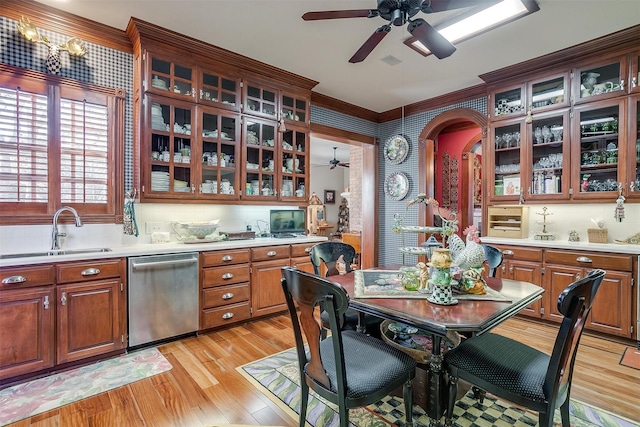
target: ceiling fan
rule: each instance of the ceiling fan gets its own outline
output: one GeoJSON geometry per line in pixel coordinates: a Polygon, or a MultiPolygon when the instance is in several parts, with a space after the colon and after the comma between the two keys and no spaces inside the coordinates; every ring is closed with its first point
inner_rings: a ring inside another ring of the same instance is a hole
{"type": "Polygon", "coordinates": [[[349,163],[344,163],[336,159],[336,153],[337,147],[333,147],[334,151],[334,158],[331,160],[329,162],[331,166],[330,169],[333,169],[337,167],[335,166],[348,167],[349,167],[349,163]]]}
{"type": "Polygon", "coordinates": [[[441,59],[448,57],[456,50],[455,46],[422,18],[411,19],[419,12],[431,13],[475,6],[480,4],[497,3],[498,0],[377,0],[377,9],[306,12],[302,17],[305,21],[347,18],[358,18],[362,17],[371,18],[379,16],[390,22],[381,26],[372,34],[349,60],[350,63],[357,63],[364,60],[391,30],[391,26],[402,26],[408,22],[407,31],[415,37],[437,57],[441,59]]]}

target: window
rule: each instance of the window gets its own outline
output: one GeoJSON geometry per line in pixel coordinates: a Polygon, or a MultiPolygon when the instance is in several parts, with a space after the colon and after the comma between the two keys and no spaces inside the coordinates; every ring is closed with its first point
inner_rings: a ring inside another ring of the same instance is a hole
{"type": "Polygon", "coordinates": [[[62,206],[72,206],[78,211],[84,222],[118,222],[122,214],[124,123],[124,92],[0,64],[0,216],[4,225],[46,223],[51,221],[51,216],[62,206]]]}

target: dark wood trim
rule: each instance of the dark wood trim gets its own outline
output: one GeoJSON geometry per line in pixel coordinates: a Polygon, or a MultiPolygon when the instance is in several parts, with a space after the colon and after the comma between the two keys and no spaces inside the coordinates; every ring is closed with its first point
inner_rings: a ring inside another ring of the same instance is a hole
{"type": "Polygon", "coordinates": [[[333,127],[314,123],[311,123],[310,128],[311,136],[341,142],[351,142],[371,145],[376,143],[377,139],[374,137],[366,135],[348,131],[333,127]]]}
{"type": "Polygon", "coordinates": [[[30,19],[39,29],[44,29],[71,37],[76,36],[87,42],[130,53],[134,52],[131,43],[123,30],[122,30],[57,9],[32,0],[2,0],[0,8],[0,15],[17,21],[23,16],[30,19]]]}
{"type": "MultiPolygon", "coordinates": [[[[460,170],[460,193],[462,196],[459,210],[460,228],[462,230],[468,226],[473,224],[473,213],[474,209],[473,198],[474,186],[473,184],[475,168],[471,151],[478,142],[482,143],[482,133],[478,133],[469,139],[462,151],[461,165],[460,170]]],[[[478,126],[473,124],[476,128],[478,126]]]]}
{"type": "Polygon", "coordinates": [[[312,105],[328,109],[336,112],[345,114],[354,117],[359,118],[376,123],[379,123],[379,113],[331,97],[316,92],[312,92],[311,97],[311,101],[312,105]]]}
{"type": "Polygon", "coordinates": [[[514,78],[522,81],[546,71],[563,66],[567,68],[567,64],[572,64],[590,61],[602,56],[603,52],[614,52],[623,53],[625,49],[637,49],[640,38],[640,24],[626,29],[558,51],[484,74],[478,76],[489,85],[498,83],[503,84],[507,80],[514,78]]]}
{"type": "Polygon", "coordinates": [[[378,151],[379,147],[376,143],[375,145],[361,145],[363,158],[362,171],[362,208],[361,213],[362,217],[361,244],[362,248],[361,263],[361,268],[370,268],[378,266],[378,248],[380,243],[378,239],[378,187],[378,151]]]}
{"type": "MultiPolygon", "coordinates": [[[[462,102],[487,96],[487,89],[486,85],[482,84],[446,94],[433,98],[410,104],[404,107],[404,117],[424,112],[435,110],[435,109],[450,106],[462,102]]],[[[380,113],[379,118],[380,123],[401,119],[402,117],[402,108],[401,107],[380,113]]]]}
{"type": "Polygon", "coordinates": [[[186,55],[191,54],[195,57],[211,57],[219,61],[232,66],[237,70],[243,70],[267,76],[271,79],[278,80],[287,84],[310,90],[318,84],[318,82],[233,52],[185,35],[163,28],[151,23],[132,17],[129,22],[126,31],[132,43],[141,43],[147,45],[163,46],[169,44],[178,48],[186,55]]]}

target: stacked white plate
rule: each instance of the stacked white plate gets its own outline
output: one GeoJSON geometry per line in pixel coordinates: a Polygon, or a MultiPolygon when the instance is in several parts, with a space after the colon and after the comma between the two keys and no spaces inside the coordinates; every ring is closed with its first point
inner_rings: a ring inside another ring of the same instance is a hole
{"type": "Polygon", "coordinates": [[[161,130],[166,131],[166,124],[162,115],[162,109],[160,103],[153,103],[152,106],[151,113],[152,129],[161,130]]]}
{"type": "Polygon", "coordinates": [[[162,171],[151,171],[151,187],[152,191],[169,191],[169,173],[162,171]]]}
{"type": "Polygon", "coordinates": [[[189,187],[187,182],[185,181],[174,179],[174,191],[177,192],[190,192],[190,187],[189,187]]]}

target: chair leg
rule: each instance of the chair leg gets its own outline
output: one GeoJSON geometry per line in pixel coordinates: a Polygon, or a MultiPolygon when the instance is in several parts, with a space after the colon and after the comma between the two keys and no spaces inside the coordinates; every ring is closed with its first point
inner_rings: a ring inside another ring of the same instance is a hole
{"type": "Polygon", "coordinates": [[[565,401],[560,407],[561,418],[563,427],[570,427],[570,420],[569,422],[570,417],[569,410],[570,400],[568,395],[565,401]]]}
{"type": "Polygon", "coordinates": [[[405,383],[403,387],[403,397],[405,405],[405,416],[406,426],[411,427],[413,426],[412,412],[413,402],[413,397],[412,386],[413,380],[409,378],[405,383]]]}
{"type": "Polygon", "coordinates": [[[301,382],[301,395],[300,410],[299,427],[304,427],[306,423],[307,405],[308,405],[309,389],[308,385],[306,383],[306,379],[302,375],[301,382]]]}
{"type": "Polygon", "coordinates": [[[340,427],[348,427],[349,425],[349,410],[346,406],[345,402],[340,402],[339,407],[339,423],[340,427]]]}
{"type": "MultiPolygon", "coordinates": [[[[555,424],[553,422],[554,414],[555,410],[551,406],[547,408],[549,410],[546,412],[540,412],[539,415],[539,426],[542,427],[551,427],[555,424]]],[[[563,423],[563,427],[570,427],[569,426],[568,422],[565,426],[563,423]]]]}
{"type": "Polygon", "coordinates": [[[486,395],[486,391],[481,389],[480,388],[476,386],[472,386],[472,389],[474,397],[481,404],[482,404],[486,395]]]}
{"type": "Polygon", "coordinates": [[[458,386],[458,378],[450,375],[449,378],[449,385],[448,396],[447,409],[445,417],[445,426],[452,426],[452,420],[454,407],[455,405],[458,386]]]}

